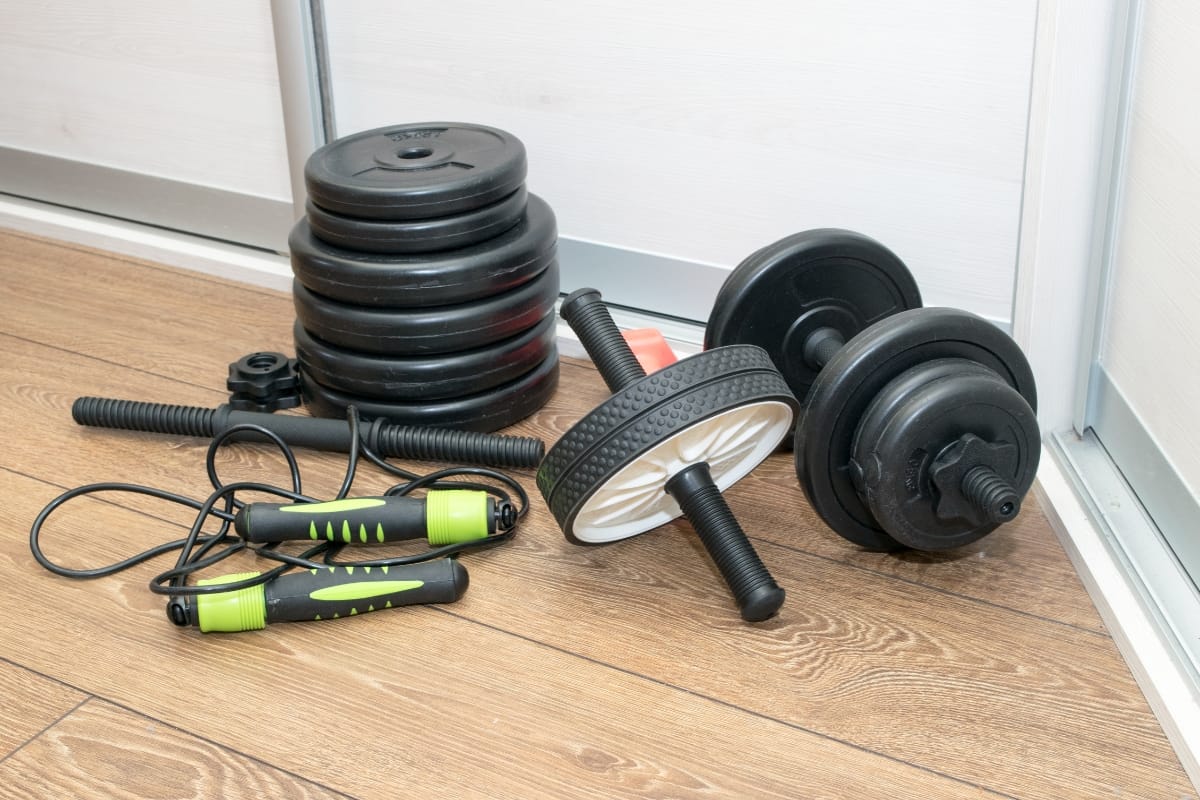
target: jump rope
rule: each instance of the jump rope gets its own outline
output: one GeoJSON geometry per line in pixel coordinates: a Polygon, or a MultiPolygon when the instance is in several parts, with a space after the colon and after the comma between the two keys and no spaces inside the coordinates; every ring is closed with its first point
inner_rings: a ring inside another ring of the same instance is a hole
{"type": "Polygon", "coordinates": [[[511,539],[529,506],[526,490],[508,474],[484,467],[456,466],[419,476],[389,463],[361,441],[358,411],[351,405],[346,411],[351,442],[343,481],[333,500],[323,502],[303,494],[300,471],[292,448],[276,433],[253,423],[232,426],[212,438],[205,456],[206,473],[214,489],[203,501],[145,485],[111,482],[89,484],[66,491],[48,503],[35,518],[30,531],[30,549],[36,561],[48,571],[68,578],[87,579],[109,576],[178,549],[176,565],[149,581],[150,592],[168,597],[167,615],[176,626],[197,626],[204,632],[254,630],[272,622],[331,619],[403,605],[454,602],[466,591],[469,576],[455,557],[465,551],[494,547],[511,539]],[[197,512],[187,536],[105,566],[78,570],[53,563],[41,549],[43,525],[59,508],[77,497],[105,493],[141,494],[192,508],[197,512]],[[288,463],[291,489],[258,482],[222,482],[216,469],[216,453],[232,436],[243,442],[250,433],[274,443],[288,463]],[[346,545],[403,541],[424,537],[432,547],[411,555],[350,561],[336,558],[346,545]],[[243,550],[280,563],[264,572],[244,572],[188,582],[198,573],[243,550]],[[349,498],[362,457],[383,471],[404,480],[376,497],[349,498]],[[297,556],[278,550],[280,543],[301,540],[316,542],[297,556]],[[244,502],[237,495],[250,493],[274,495],[289,503],[244,502]],[[220,522],[216,532],[204,533],[205,524],[214,518],[220,522]]]}

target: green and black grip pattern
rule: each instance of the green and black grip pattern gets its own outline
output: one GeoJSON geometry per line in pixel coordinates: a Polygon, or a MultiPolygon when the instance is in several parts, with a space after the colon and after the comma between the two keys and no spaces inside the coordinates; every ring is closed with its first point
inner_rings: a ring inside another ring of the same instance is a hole
{"type": "MultiPolygon", "coordinates": [[[[188,610],[188,623],[199,626],[202,632],[232,632],[262,629],[268,623],[337,619],[405,605],[455,602],[463,595],[469,583],[467,571],[456,559],[440,559],[417,564],[394,567],[340,566],[287,573],[266,583],[238,590],[196,596],[188,610]]],[[[232,583],[255,577],[259,573],[249,572],[198,581],[203,586],[232,583]]]]}
{"type": "Polygon", "coordinates": [[[252,503],[242,507],[235,520],[235,530],[246,541],[254,543],[279,542],[293,540],[327,541],[342,544],[374,544],[425,538],[434,546],[479,540],[497,531],[497,502],[485,491],[452,489],[431,491],[424,498],[408,497],[372,497],[350,498],[320,503],[277,504],[273,503],[252,503]]]}

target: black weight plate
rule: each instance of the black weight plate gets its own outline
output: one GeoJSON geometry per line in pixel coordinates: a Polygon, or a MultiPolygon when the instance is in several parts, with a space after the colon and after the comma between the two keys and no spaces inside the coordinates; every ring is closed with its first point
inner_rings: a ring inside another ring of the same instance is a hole
{"type": "Polygon", "coordinates": [[[803,404],[820,369],[805,357],[804,345],[812,333],[825,327],[838,331],[845,342],[862,330],[887,316],[922,305],[917,283],[903,262],[884,245],[863,235],[841,229],[816,229],[789,236],[750,255],[728,275],[717,296],[706,328],[705,349],[732,344],[755,344],[766,350],[803,404]]]}
{"type": "Polygon", "coordinates": [[[377,128],[338,139],[316,150],[305,164],[305,182],[309,198],[318,206],[338,214],[367,219],[401,220],[433,218],[470,211],[494,203],[516,191],[525,182],[526,160],[524,145],[513,135],[491,127],[459,123],[424,123],[377,128]]]}
{"type": "Polygon", "coordinates": [[[310,200],[306,205],[306,216],[314,234],[323,241],[346,249],[379,253],[425,253],[466,247],[494,238],[517,223],[526,206],[527,194],[523,186],[498,202],[459,214],[420,220],[366,220],[325,211],[310,200]]]}
{"type": "Polygon", "coordinates": [[[966,463],[953,471],[958,480],[949,487],[935,488],[931,471],[945,448],[968,434],[978,437],[981,451],[988,454],[969,463],[990,467],[1023,497],[1033,483],[1040,454],[1040,436],[1035,414],[1025,399],[996,372],[976,362],[959,359],[934,359],[908,369],[887,384],[867,409],[855,435],[853,455],[859,491],[881,528],[905,546],[928,551],[955,548],[977,540],[999,526],[997,522],[969,520],[958,515],[940,516],[941,504],[962,499],[961,478],[967,471],[966,463]],[[942,493],[949,488],[953,496],[942,493]]]}
{"type": "Polygon", "coordinates": [[[310,333],[332,344],[365,352],[401,356],[456,352],[483,346],[512,336],[535,325],[553,310],[559,291],[559,269],[554,261],[541,274],[519,287],[492,297],[460,304],[412,309],[393,309],[357,306],[338,302],[310,292],[297,281],[293,282],[293,298],[297,317],[310,333]]]}
{"type": "Polygon", "coordinates": [[[836,353],[816,379],[796,430],[795,462],[798,478],[813,508],[834,531],[862,547],[875,550],[899,549],[901,545],[880,527],[854,487],[850,465],[855,434],[869,405],[888,383],[910,368],[933,359],[960,358],[979,363],[997,373],[1036,410],[1036,387],[1027,359],[1013,340],[991,323],[966,311],[944,308],[907,310],[879,321],[855,337],[836,353]]]}
{"type": "Polygon", "coordinates": [[[687,445],[687,462],[709,461],[715,483],[725,489],[769,455],[790,430],[798,404],[764,350],[750,346],[730,346],[690,356],[644,378],[608,399],[573,426],[548,452],[537,472],[537,485],[567,539],[581,545],[626,538],[665,523],[681,513],[663,489],[670,470],[658,476],[656,464],[638,491],[651,506],[643,510],[638,500],[631,498],[629,508],[632,519],[614,524],[609,530],[585,535],[576,530],[576,519],[589,500],[617,477],[649,456],[721,416],[749,408],[749,415],[733,420],[744,427],[740,444],[734,432],[724,436],[714,433],[709,440],[687,445]],[[756,413],[762,421],[763,429],[754,429],[756,413]]]}
{"type": "Polygon", "coordinates": [[[347,405],[354,404],[364,419],[385,418],[398,425],[434,426],[484,432],[495,431],[513,424],[539,410],[552,396],[557,385],[559,373],[557,352],[553,348],[550,355],[539,365],[528,373],[507,384],[471,396],[419,403],[391,403],[351,395],[324,387],[300,371],[301,386],[307,409],[316,416],[344,418],[347,405]]]}
{"type": "Polygon", "coordinates": [[[529,372],[546,359],[554,346],[556,332],[554,315],[550,314],[533,327],[512,337],[483,347],[456,353],[397,358],[348,350],[331,345],[310,335],[297,319],[294,325],[294,339],[300,368],[314,380],[326,387],[351,394],[383,400],[438,400],[475,394],[509,382],[529,372]]]}
{"type": "Polygon", "coordinates": [[[556,231],[555,217],[548,204],[530,193],[524,215],[516,225],[493,239],[465,248],[428,254],[388,255],[357,252],[332,246],[315,237],[307,220],[299,220],[289,236],[292,269],[297,278],[309,291],[350,304],[403,308],[448,305],[488,297],[510,290],[539,274],[555,259],[556,231]]]}

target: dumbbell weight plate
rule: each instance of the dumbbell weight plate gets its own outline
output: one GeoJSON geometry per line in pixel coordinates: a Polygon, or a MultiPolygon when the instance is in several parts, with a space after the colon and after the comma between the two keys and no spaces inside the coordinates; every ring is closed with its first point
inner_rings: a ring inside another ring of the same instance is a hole
{"type": "Polygon", "coordinates": [[[556,262],[552,263],[528,283],[498,295],[464,303],[426,308],[395,309],[359,306],[334,301],[311,292],[297,281],[293,281],[293,299],[298,319],[311,334],[332,344],[364,352],[402,356],[457,352],[484,346],[512,336],[535,325],[552,311],[559,292],[559,270],[556,262]]]}
{"type": "Polygon", "coordinates": [[[821,368],[805,357],[804,349],[810,335],[823,327],[837,330],[845,342],[878,320],[907,309],[921,307],[921,298],[914,278],[900,259],[879,242],[849,230],[816,229],[789,236],[750,255],[730,273],[716,297],[705,335],[705,349],[734,344],[754,344],[766,350],[802,404],[821,368]]]}
{"type": "Polygon", "coordinates": [[[871,403],[889,383],[913,367],[938,359],[964,359],[987,367],[1021,395],[1031,408],[1036,410],[1036,388],[1027,359],[1012,339],[987,321],[968,312],[948,308],[910,309],[883,319],[853,338],[835,354],[815,380],[795,432],[795,464],[800,483],[813,508],[836,533],[869,550],[893,550],[904,546],[882,529],[855,488],[851,465],[855,436],[871,403]]]}
{"type": "Polygon", "coordinates": [[[509,133],[490,127],[458,123],[423,123],[379,128],[344,137],[317,149],[306,162],[305,182],[309,198],[320,207],[338,214],[366,219],[397,220],[426,219],[467,212],[496,202],[518,190],[526,176],[526,156],[523,144],[509,133]]]}
{"type": "Polygon", "coordinates": [[[387,255],[357,252],[335,247],[316,238],[307,220],[299,220],[288,237],[292,268],[296,278],[310,291],[348,304],[402,308],[438,306],[467,302],[513,289],[537,276],[555,260],[556,234],[555,217],[548,204],[530,193],[525,213],[517,224],[496,238],[468,247],[435,253],[387,255]]]}
{"type": "Polygon", "coordinates": [[[497,202],[460,214],[420,220],[367,220],[333,213],[319,207],[310,200],[306,205],[306,216],[314,234],[323,241],[342,248],[375,253],[425,253],[466,247],[491,239],[509,229],[519,221],[527,202],[526,189],[521,188],[497,202]]]}
{"type": "Polygon", "coordinates": [[[559,373],[557,351],[553,350],[544,361],[528,373],[507,384],[464,397],[416,403],[388,402],[365,398],[330,389],[316,382],[301,369],[300,375],[302,392],[307,407],[313,415],[343,419],[348,405],[355,405],[364,419],[386,418],[394,424],[459,428],[463,430],[490,432],[512,425],[537,411],[551,398],[557,385],[559,373]]]}
{"type": "MultiPolygon", "coordinates": [[[[972,467],[984,465],[1004,480],[1022,498],[1033,483],[1040,455],[1040,436],[1035,413],[1023,397],[997,373],[979,363],[962,359],[936,359],[913,366],[888,383],[867,408],[857,429],[853,446],[852,477],[878,525],[905,546],[927,551],[952,549],[976,540],[997,528],[1000,522],[980,517],[963,496],[963,478],[972,467]],[[938,483],[943,476],[954,478],[948,482],[938,483]]],[[[1014,517],[1020,502],[1011,502],[1014,517]]]]}
{"type": "Polygon", "coordinates": [[[362,353],[333,346],[314,337],[297,320],[294,326],[294,339],[300,368],[314,380],[326,387],[351,394],[388,401],[397,398],[408,400],[437,400],[475,394],[509,382],[529,372],[546,359],[554,348],[556,330],[554,314],[549,314],[531,328],[512,337],[481,347],[456,353],[401,357],[362,353]]]}
{"type": "Polygon", "coordinates": [[[566,537],[579,545],[611,542],[644,532],[677,518],[682,511],[663,488],[668,478],[690,464],[706,460],[718,489],[725,490],[764,460],[791,430],[798,404],[765,352],[753,346],[729,346],[688,357],[619,391],[579,421],[549,450],[537,473],[537,484],[566,537]]]}

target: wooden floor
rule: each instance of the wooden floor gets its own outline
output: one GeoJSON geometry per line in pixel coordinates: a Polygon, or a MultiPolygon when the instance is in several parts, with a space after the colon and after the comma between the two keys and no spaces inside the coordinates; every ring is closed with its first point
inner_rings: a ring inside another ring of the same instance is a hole
{"type": "MultiPolygon", "coordinates": [[[[98,395],[207,406],[223,403],[226,365],[251,350],[290,350],[292,307],[285,295],[17,234],[0,233],[0,658],[0,797],[490,797],[1182,798],[1196,795],[1040,510],[1031,499],[1017,522],[951,557],[862,553],[823,527],[807,509],[786,455],[777,455],[725,495],[788,596],[782,614],[765,624],[744,625],[689,528],[680,523],[610,547],[582,548],[566,543],[539,499],[512,545],[463,557],[472,577],[467,595],[455,605],[399,609],[330,622],[275,625],[256,633],[211,636],[172,627],[146,584],[166,559],[92,582],[57,578],[35,565],[26,544],[29,525],[43,504],[67,488],[104,479],[145,483],[195,496],[207,494],[203,440],[85,429],[72,424],[68,408],[78,395],[98,395]]],[[[145,498],[69,506],[45,532],[47,554],[74,567],[97,565],[183,534],[188,512],[145,498]]],[[[543,411],[514,430],[553,441],[606,393],[590,365],[566,361],[558,394],[543,411]]],[[[259,446],[239,446],[220,456],[225,478],[283,480],[279,459],[259,446]]],[[[336,492],[344,462],[339,455],[301,453],[308,494],[336,492]]],[[[368,470],[355,488],[378,493],[392,482],[368,470]]]]}

